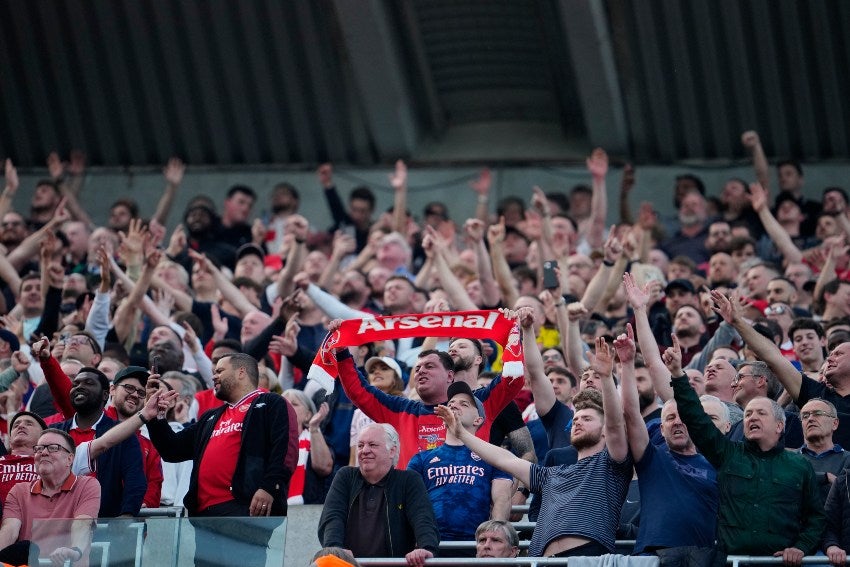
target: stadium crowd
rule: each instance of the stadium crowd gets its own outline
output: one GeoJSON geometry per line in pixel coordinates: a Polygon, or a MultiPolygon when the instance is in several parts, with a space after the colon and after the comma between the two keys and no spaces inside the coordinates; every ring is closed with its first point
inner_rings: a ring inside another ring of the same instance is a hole
{"type": "Polygon", "coordinates": [[[521,553],[510,505],[530,503],[530,557],[596,556],[615,552],[615,540],[635,540],[634,556],[657,556],[662,565],[725,565],[727,555],[777,556],[789,566],[816,552],[844,565],[850,534],[850,389],[850,212],[844,188],[822,187],[820,201],[804,195],[804,168],[792,159],[776,163],[774,176],[756,132],[744,132],[742,142],[752,156],[753,180],[730,179],[713,192],[694,174],[679,175],[670,190],[676,214],[662,216],[650,202],[631,203],[637,172],[626,165],[618,189],[607,188],[608,155],[598,148],[587,159],[588,185],[490,201],[492,174],[485,169],[471,185],[478,205],[470,219],[452,218],[449,203],[430,202],[419,216],[408,211],[407,167],[399,160],[389,178],[394,196],[392,209],[381,213],[368,186],[340,196],[331,163],[319,166],[316,177],[334,222],[325,230],[299,214],[300,192],[285,181],[271,189],[268,216],[254,216],[259,197],[250,186],[233,185],[220,205],[203,194],[191,197],[175,230],[165,230],[186,166],[175,157],[164,168],[165,187],[152,218],[141,219],[137,202],[121,198],[111,205],[106,224],[97,224],[85,210],[85,157],[76,151],[65,164],[56,153],[48,157],[49,178],[38,182],[28,207],[15,199],[20,181],[8,159],[0,202],[0,403],[2,523],[0,527],[0,561],[17,565],[42,559],[88,565],[92,536],[116,542],[113,564],[133,563],[124,526],[145,507],[182,506],[196,527],[196,565],[220,565],[236,556],[250,564],[264,564],[268,541],[291,505],[323,504],[316,565],[355,565],[360,557],[402,557],[417,567],[436,556],[514,557],[521,553]],[[449,311],[472,321],[494,313],[517,331],[506,341],[462,333],[404,337],[343,347],[331,341],[345,320],[402,321],[427,326],[449,311]],[[308,377],[316,355],[338,371],[335,388],[308,377]],[[524,377],[501,372],[520,341],[524,352],[524,377]],[[251,530],[231,524],[201,520],[224,517],[255,517],[251,530]],[[94,518],[113,518],[107,534],[94,534],[94,518]],[[449,541],[476,541],[475,549],[439,548],[449,541]],[[620,222],[607,227],[611,199],[616,199],[620,222]]]}

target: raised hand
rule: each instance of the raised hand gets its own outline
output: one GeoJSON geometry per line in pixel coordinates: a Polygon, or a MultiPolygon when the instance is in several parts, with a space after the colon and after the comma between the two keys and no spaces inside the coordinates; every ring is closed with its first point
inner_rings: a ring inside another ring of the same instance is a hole
{"type": "Polygon", "coordinates": [[[757,132],[752,130],[742,132],[741,139],[742,143],[744,147],[751,150],[756,147],[760,144],[760,140],[759,136],[757,132]]]}
{"type": "Polygon", "coordinates": [[[520,326],[524,329],[532,329],[534,324],[534,309],[530,307],[519,307],[514,313],[513,318],[519,322],[520,326]]]}
{"type": "Polygon", "coordinates": [[[287,218],[286,229],[293,234],[297,242],[302,242],[306,240],[309,232],[309,223],[306,218],[300,215],[292,215],[287,218]]]}
{"type": "Polygon", "coordinates": [[[161,245],[165,238],[166,232],[166,227],[160,223],[157,219],[154,218],[149,221],[148,226],[151,244],[157,247],[161,245]]]}
{"type": "Polygon", "coordinates": [[[110,290],[111,284],[111,265],[110,258],[105,246],[100,246],[97,252],[97,260],[100,270],[100,279],[101,277],[100,289],[101,293],[106,293],[110,290]]]}
{"type": "Polygon", "coordinates": [[[658,224],[658,216],[651,202],[644,201],[640,204],[638,212],[638,225],[645,230],[650,230],[658,224]]]}
{"type": "Polygon", "coordinates": [[[16,372],[20,374],[28,369],[30,364],[30,361],[25,353],[20,351],[17,351],[12,354],[11,361],[12,365],[16,372]]]}
{"type": "Polygon", "coordinates": [[[500,217],[499,222],[488,227],[487,232],[487,236],[488,242],[491,246],[502,243],[504,241],[506,232],[505,221],[504,217],[500,217]]]}
{"type": "Polygon", "coordinates": [[[320,183],[324,188],[328,189],[334,186],[333,177],[333,168],[331,163],[325,163],[320,165],[317,169],[317,175],[320,183]]]}
{"type": "Polygon", "coordinates": [[[625,291],[630,305],[633,310],[645,309],[648,305],[650,298],[650,284],[648,281],[641,290],[631,273],[625,272],[623,278],[625,291]]]}
{"type": "Polygon", "coordinates": [[[45,231],[45,233],[40,243],[40,261],[43,266],[49,265],[52,260],[58,240],[55,234],[52,230],[45,231]]]}
{"type": "Polygon", "coordinates": [[[614,341],[614,347],[621,363],[625,363],[634,362],[636,351],[634,336],[634,332],[630,323],[626,327],[626,334],[620,334],[614,341]]]}
{"type": "Polygon", "coordinates": [[[670,372],[672,377],[678,377],[683,375],[682,364],[682,353],[680,344],[676,335],[672,333],[672,346],[667,348],[662,355],[662,360],[670,372]]]}
{"type": "Polygon", "coordinates": [[[567,313],[569,321],[577,321],[587,317],[589,314],[589,312],[582,302],[574,302],[567,305],[567,313]]]}
{"type": "Polygon", "coordinates": [[[537,186],[532,187],[533,194],[531,200],[531,205],[541,216],[545,217],[550,214],[550,204],[545,194],[541,188],[537,186]]]}
{"type": "Polygon", "coordinates": [[[144,248],[147,235],[147,230],[143,225],[142,219],[138,218],[130,219],[128,227],[127,234],[120,230],[118,234],[121,242],[119,246],[119,254],[126,265],[131,265],[140,264],[143,258],[144,248]]]}
{"type": "Polygon", "coordinates": [[[35,342],[32,346],[32,352],[33,356],[41,360],[46,360],[50,357],[49,340],[45,337],[35,342]]]}
{"type": "Polygon", "coordinates": [[[613,351],[604,338],[598,336],[595,340],[595,352],[589,352],[590,368],[602,378],[610,377],[612,374],[614,363],[613,351]]]}
{"type": "Polygon", "coordinates": [[[252,240],[255,244],[260,245],[265,241],[268,233],[268,229],[260,218],[255,218],[252,224],[251,228],[252,240]]]}
{"type": "MultiPolygon", "coordinates": [[[[175,304],[175,299],[173,295],[164,289],[159,289],[161,290],[153,289],[153,295],[154,303],[158,311],[166,317],[170,317],[170,316],[175,304]]],[[[211,304],[211,310],[214,309],[218,312],[218,308],[217,304],[211,304]]]]}
{"type": "Polygon", "coordinates": [[[211,312],[212,324],[214,332],[214,337],[220,338],[224,338],[227,334],[229,327],[228,319],[226,317],[222,317],[220,310],[217,304],[211,304],[211,312]]]}
{"type": "Polygon", "coordinates": [[[489,168],[484,168],[480,173],[478,178],[470,183],[470,187],[480,196],[488,196],[492,185],[492,175],[489,168]]]}
{"type": "Polygon", "coordinates": [[[609,231],[608,236],[604,245],[604,259],[609,262],[615,262],[623,255],[623,246],[616,234],[616,225],[612,225],[609,231]]]}
{"type": "Polygon", "coordinates": [[[356,241],[352,236],[342,231],[339,230],[334,233],[332,253],[336,258],[343,258],[348,255],[354,253],[356,249],[356,241]]]}
{"type": "Polygon", "coordinates": [[[17,171],[11,159],[6,159],[5,164],[5,191],[10,197],[15,195],[19,187],[19,180],[17,171]]]}
{"type": "Polygon", "coordinates": [[[86,159],[86,155],[82,150],[72,149],[70,153],[70,162],[67,168],[69,173],[74,176],[81,176],[85,173],[86,159]]]}
{"type": "Polygon", "coordinates": [[[181,224],[176,227],[171,236],[169,242],[166,252],[171,256],[176,256],[183,252],[187,247],[188,241],[184,226],[181,224]]]}
{"type": "Polygon", "coordinates": [[[749,185],[750,190],[749,199],[752,207],[755,212],[760,212],[766,208],[768,204],[768,193],[760,183],[755,182],[749,185]]]}
{"type": "Polygon", "coordinates": [[[425,313],[432,313],[447,312],[451,310],[451,307],[447,300],[443,298],[432,298],[427,301],[424,306],[422,312],[425,313]]]}
{"type": "Polygon", "coordinates": [[[193,354],[197,353],[200,349],[200,343],[194,330],[189,323],[184,321],[181,326],[185,329],[185,333],[183,337],[183,341],[189,349],[193,354]]]}
{"type": "Polygon", "coordinates": [[[54,151],[48,154],[46,163],[48,168],[49,174],[52,179],[56,181],[60,180],[64,175],[65,167],[58,153],[54,151]]]}
{"type": "Polygon", "coordinates": [[[185,164],[178,157],[171,157],[163,170],[163,174],[168,184],[175,187],[181,184],[185,171],[185,164]]]}
{"type": "Polygon", "coordinates": [[[300,314],[302,307],[302,299],[304,296],[304,291],[299,288],[282,300],[280,311],[280,315],[284,320],[289,321],[295,318],[300,314]]]}
{"type": "Polygon", "coordinates": [[[388,176],[391,185],[395,191],[406,189],[408,173],[407,167],[403,160],[398,159],[396,162],[394,172],[388,176]]]}
{"type": "Polygon", "coordinates": [[[741,308],[738,294],[734,294],[731,299],[720,292],[716,290],[711,290],[710,293],[713,304],[712,309],[715,312],[729,324],[733,324],[736,318],[741,317],[741,308]]]}
{"type": "Polygon", "coordinates": [[[445,405],[439,405],[434,408],[435,413],[445,424],[447,433],[451,432],[454,436],[459,438],[462,435],[463,429],[462,425],[455,415],[454,412],[445,405]]]}
{"type": "Polygon", "coordinates": [[[466,236],[470,242],[476,243],[483,240],[485,231],[485,224],[479,219],[470,218],[465,221],[463,228],[466,236]]]}
{"type": "Polygon", "coordinates": [[[597,180],[602,179],[607,175],[609,162],[607,153],[601,148],[596,148],[587,159],[586,162],[587,168],[593,178],[597,180]]]}
{"type": "Polygon", "coordinates": [[[327,402],[322,402],[319,407],[317,411],[311,418],[308,423],[308,428],[310,431],[317,430],[320,426],[323,421],[329,413],[329,406],[327,402]]]}

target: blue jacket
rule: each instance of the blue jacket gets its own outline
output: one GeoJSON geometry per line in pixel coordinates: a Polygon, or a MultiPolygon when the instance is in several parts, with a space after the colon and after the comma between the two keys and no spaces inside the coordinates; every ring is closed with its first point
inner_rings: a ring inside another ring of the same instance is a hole
{"type": "MultiPolygon", "coordinates": [[[[116,517],[123,514],[138,515],[147,489],[141,450],[139,440],[133,435],[96,458],[96,476],[101,486],[101,502],[98,517],[116,517]]],[[[118,423],[104,415],[96,427],[96,437],[100,437],[118,423]]],[[[72,420],[68,420],[55,425],[55,427],[67,431],[71,430],[72,420]]]]}

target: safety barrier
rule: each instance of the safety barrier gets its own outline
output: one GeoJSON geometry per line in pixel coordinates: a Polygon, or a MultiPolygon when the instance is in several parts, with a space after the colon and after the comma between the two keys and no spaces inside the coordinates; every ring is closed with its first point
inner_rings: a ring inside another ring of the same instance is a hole
{"type": "MultiPolygon", "coordinates": [[[[541,558],[519,557],[517,558],[435,558],[426,560],[426,566],[464,567],[469,566],[515,566],[530,567],[555,565],[562,566],[568,566],[570,558],[541,558]]],[[[726,564],[735,567],[747,565],[782,565],[782,559],[778,557],[760,556],[729,556],[726,564]]],[[[358,558],[358,562],[365,567],[407,567],[407,561],[402,558],[358,558]]],[[[805,565],[829,565],[830,563],[826,556],[807,556],[801,561],[805,565]]]]}

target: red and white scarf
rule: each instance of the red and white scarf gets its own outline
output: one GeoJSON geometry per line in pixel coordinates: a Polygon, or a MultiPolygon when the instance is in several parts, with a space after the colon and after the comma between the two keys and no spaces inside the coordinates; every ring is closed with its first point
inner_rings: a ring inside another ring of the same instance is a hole
{"type": "Polygon", "coordinates": [[[308,378],[316,380],[329,393],[333,391],[335,380],[338,375],[337,361],[334,353],[337,348],[361,345],[369,342],[410,337],[450,337],[474,339],[491,339],[502,345],[503,377],[512,378],[524,376],[521,329],[516,321],[508,319],[496,310],[473,311],[381,316],[369,319],[352,319],[344,321],[339,329],[327,335],[318,352],[308,373],[308,378]]]}

